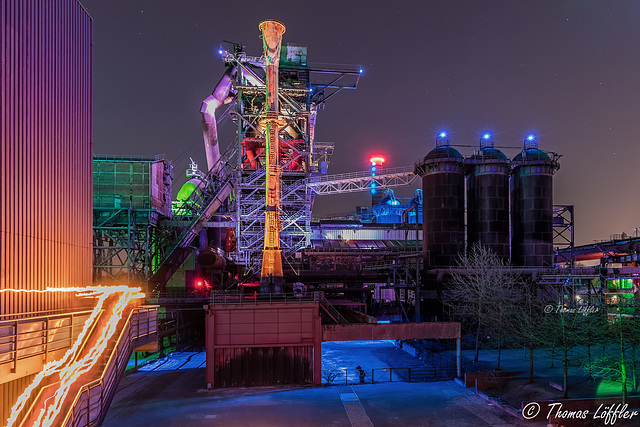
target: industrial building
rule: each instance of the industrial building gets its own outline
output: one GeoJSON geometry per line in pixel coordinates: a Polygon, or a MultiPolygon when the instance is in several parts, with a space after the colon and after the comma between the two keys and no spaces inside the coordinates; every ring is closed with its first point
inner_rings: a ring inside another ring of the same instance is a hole
{"type": "MultiPolygon", "coordinates": [[[[461,375],[461,324],[442,321],[440,292],[459,256],[475,243],[482,244],[535,280],[574,297],[636,292],[636,240],[630,239],[581,248],[573,244],[573,207],[553,205],[553,177],[559,168],[559,154],[541,150],[534,135],[526,136],[511,160],[496,145],[490,132],[479,136],[478,147],[465,157],[442,131],[429,153],[416,153],[415,165],[385,169],[382,155],[370,158],[371,170],[335,175],[328,174],[334,143],[315,141],[316,117],[332,97],[345,89],[356,89],[363,71],[360,66],[314,64],[306,46],[283,42],[284,24],[270,19],[259,24],[264,50],[251,56],[243,45],[224,43],[219,50],[226,71],[200,108],[207,165],[202,171],[194,161],[186,172],[188,181],[178,189],[172,185],[177,172],[163,155],[140,156],[91,154],[91,19],[75,0],[59,3],[60,10],[27,9],[27,2],[2,2],[3,19],[15,25],[3,31],[2,51],[17,50],[2,63],[3,100],[1,193],[0,290],[46,291],[48,287],[128,284],[142,287],[148,306],[128,306],[115,329],[121,334],[104,345],[103,370],[95,369],[87,382],[76,386],[62,413],[64,425],[89,425],[102,420],[131,352],[156,350],[155,344],[188,339],[207,347],[207,387],[296,383],[320,384],[320,351],[323,341],[377,339],[447,339],[457,351],[457,376],[461,375]],[[320,219],[312,215],[315,196],[370,191],[372,206],[354,206],[351,212],[320,219]],[[62,39],[27,32],[35,19],[62,26],[56,14],[66,15],[76,25],[54,32],[62,39]],[[220,115],[229,114],[237,129],[235,141],[219,141],[217,128],[220,115]],[[576,270],[576,259],[597,254],[606,259],[598,270],[576,270]],[[395,197],[394,188],[417,185],[410,201],[395,197]],[[68,74],[68,87],[53,83],[51,70],[68,74]],[[606,263],[616,261],[631,269],[615,271],[606,263]],[[41,37],[28,44],[17,43],[18,37],[41,37]],[[55,55],[45,47],[57,45],[65,52],[55,55]],[[99,393],[100,405],[90,399],[99,393]]],[[[51,327],[69,326],[65,350],[80,333],[72,311],[84,321],[92,315],[70,293],[0,292],[0,360],[3,421],[10,416],[12,404],[59,348],[49,347],[51,327]],[[39,325],[19,326],[19,320],[36,318],[39,325]],[[45,353],[38,363],[26,359],[45,353]]],[[[24,421],[33,419],[28,408],[46,407],[54,380],[18,412],[24,421]]]]}
{"type": "MultiPolygon", "coordinates": [[[[43,425],[93,425],[103,419],[106,412],[103,402],[108,402],[131,352],[136,347],[155,340],[155,308],[122,304],[104,288],[91,288],[93,251],[91,170],[92,166],[92,19],[77,1],[34,2],[23,0],[1,0],[0,5],[1,92],[0,171],[0,419],[3,425],[32,425],[39,416],[43,425]],[[83,382],[69,381],[83,373],[78,364],[94,368],[82,376],[83,382]],[[62,398],[63,406],[51,404],[54,396],[62,398]],[[64,368],[68,379],[62,380],[60,374],[64,368]],[[110,311],[118,315],[108,320],[110,311]]],[[[136,294],[114,291],[132,297],[136,294]]]]}
{"type": "MultiPolygon", "coordinates": [[[[91,283],[92,236],[91,221],[92,210],[91,195],[91,58],[92,22],[85,10],[76,1],[62,1],[48,8],[43,4],[36,6],[31,2],[3,0],[0,5],[2,27],[0,31],[2,99],[2,129],[0,136],[0,289],[45,290],[47,286],[57,288],[91,283]],[[46,32],[32,32],[34,26],[46,28],[46,32]]],[[[0,329],[3,338],[20,332],[12,328],[7,330],[5,321],[46,313],[71,313],[80,308],[76,299],[65,293],[0,292],[0,329]]],[[[7,420],[13,402],[39,370],[36,365],[5,371],[0,375],[0,419],[7,420]]],[[[0,345],[0,361],[12,360],[14,347],[4,338],[0,345]]]]}

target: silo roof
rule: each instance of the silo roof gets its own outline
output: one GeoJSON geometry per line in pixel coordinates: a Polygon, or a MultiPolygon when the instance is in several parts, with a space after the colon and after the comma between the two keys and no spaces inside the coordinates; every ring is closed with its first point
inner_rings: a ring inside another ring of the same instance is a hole
{"type": "Polygon", "coordinates": [[[454,158],[460,160],[465,160],[461,153],[454,148],[449,146],[441,146],[435,148],[431,151],[425,156],[424,161],[430,161],[439,159],[454,158]]]}
{"type": "Polygon", "coordinates": [[[513,162],[543,161],[551,161],[550,157],[544,152],[536,148],[529,148],[525,149],[514,157],[513,162]]]}
{"type": "Polygon", "coordinates": [[[472,159],[483,160],[508,160],[504,153],[497,149],[489,147],[485,147],[487,148],[483,148],[478,152],[477,152],[471,156],[472,159]]]}

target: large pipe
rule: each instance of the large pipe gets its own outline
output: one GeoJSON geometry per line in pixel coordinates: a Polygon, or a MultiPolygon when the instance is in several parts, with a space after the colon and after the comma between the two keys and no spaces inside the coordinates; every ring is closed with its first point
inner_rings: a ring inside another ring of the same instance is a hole
{"type": "Polygon", "coordinates": [[[266,20],[259,23],[259,28],[262,33],[266,70],[266,196],[265,233],[261,275],[261,291],[281,293],[284,280],[279,233],[281,227],[280,220],[281,188],[281,167],[279,163],[279,118],[278,95],[279,59],[282,37],[286,27],[276,20],[266,20]]]}
{"type": "Polygon", "coordinates": [[[233,78],[235,71],[235,67],[229,67],[224,74],[211,95],[204,100],[201,107],[203,134],[208,171],[214,167],[220,158],[220,152],[218,143],[217,126],[215,115],[216,110],[222,105],[227,104],[232,101],[234,96],[231,93],[233,78]]]}

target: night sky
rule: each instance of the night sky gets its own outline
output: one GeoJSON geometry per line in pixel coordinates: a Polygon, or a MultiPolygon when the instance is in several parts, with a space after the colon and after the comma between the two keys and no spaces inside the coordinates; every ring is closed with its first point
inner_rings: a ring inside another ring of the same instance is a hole
{"type": "MultiPolygon", "coordinates": [[[[205,167],[199,110],[202,100],[211,93],[225,69],[216,51],[223,39],[244,44],[248,54],[261,55],[258,23],[265,19],[278,19],[287,26],[283,41],[309,45],[308,61],[363,65],[364,72],[357,90],[343,91],[331,99],[317,117],[316,140],[335,142],[336,148],[328,173],[341,173],[368,169],[367,156],[376,153],[386,154],[388,167],[411,165],[434,147],[436,133],[445,128],[451,135],[451,145],[477,146],[481,132],[494,132],[496,145],[513,158],[527,133],[537,133],[540,149],[562,153],[561,168],[554,178],[554,203],[576,205],[576,243],[581,244],[640,227],[640,199],[635,188],[640,156],[640,6],[639,0],[472,0],[392,1],[256,1],[80,0],[94,19],[94,152],[100,154],[164,154],[175,163],[176,186],[182,183],[189,156],[205,167]]],[[[314,213],[346,212],[371,200],[367,192],[347,195],[317,197],[314,213]]],[[[223,149],[233,141],[235,127],[228,118],[219,125],[223,149]]],[[[413,189],[396,190],[397,196],[412,196],[413,189]]],[[[474,148],[460,147],[462,154],[470,155],[474,148]]]]}

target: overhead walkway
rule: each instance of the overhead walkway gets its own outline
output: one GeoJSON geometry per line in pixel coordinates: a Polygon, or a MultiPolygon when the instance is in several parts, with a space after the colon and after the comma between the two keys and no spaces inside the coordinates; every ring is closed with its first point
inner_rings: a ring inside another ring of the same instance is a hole
{"type": "Polygon", "coordinates": [[[351,173],[339,174],[311,177],[305,180],[306,185],[311,188],[317,195],[342,194],[352,192],[369,191],[374,183],[377,188],[391,188],[410,185],[418,178],[414,166],[406,166],[404,167],[380,169],[373,177],[370,171],[363,171],[351,173]]]}

